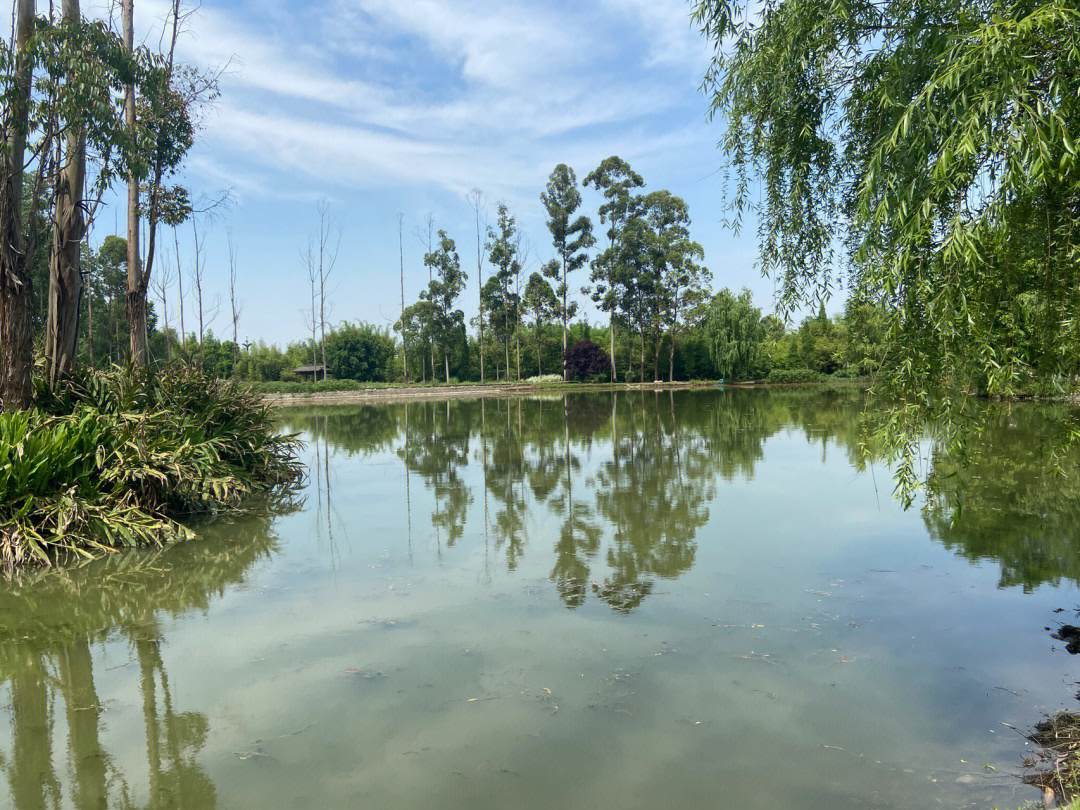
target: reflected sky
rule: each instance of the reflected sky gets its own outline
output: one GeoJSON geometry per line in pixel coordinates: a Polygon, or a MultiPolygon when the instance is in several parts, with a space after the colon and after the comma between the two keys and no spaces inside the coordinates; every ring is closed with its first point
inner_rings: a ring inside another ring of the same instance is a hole
{"type": "Polygon", "coordinates": [[[118,555],[77,568],[15,577],[0,587],[0,807],[431,807],[471,807],[928,807],[1021,803],[1030,795],[1012,779],[1023,745],[1002,722],[1022,728],[1069,700],[1076,667],[1042,629],[1077,600],[1075,478],[1048,474],[1041,460],[1053,415],[1037,407],[987,408],[985,443],[963,471],[934,460],[932,497],[906,513],[892,501],[889,471],[858,455],[862,393],[852,388],[576,395],[283,411],[283,426],[306,439],[309,481],[293,502],[254,506],[247,517],[199,526],[200,540],[159,551],[118,555]]]}

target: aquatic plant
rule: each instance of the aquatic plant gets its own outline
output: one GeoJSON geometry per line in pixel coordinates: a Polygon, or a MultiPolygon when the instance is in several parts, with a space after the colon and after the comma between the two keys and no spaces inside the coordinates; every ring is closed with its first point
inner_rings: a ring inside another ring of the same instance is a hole
{"type": "Polygon", "coordinates": [[[55,555],[65,553],[87,556],[124,547],[161,543],[187,537],[190,532],[177,519],[193,514],[238,509],[246,496],[286,486],[301,479],[304,470],[296,456],[297,438],[279,433],[271,412],[251,390],[232,382],[219,380],[192,366],[175,366],[146,375],[120,367],[77,374],[53,392],[40,388],[35,410],[0,413],[0,560],[7,565],[49,565],[55,555]]]}

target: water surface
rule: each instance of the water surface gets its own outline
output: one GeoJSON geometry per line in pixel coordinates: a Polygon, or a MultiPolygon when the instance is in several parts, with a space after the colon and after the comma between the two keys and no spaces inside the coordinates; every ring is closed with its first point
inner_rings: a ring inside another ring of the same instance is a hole
{"type": "Polygon", "coordinates": [[[940,464],[935,499],[905,513],[892,501],[889,470],[859,463],[859,391],[773,390],[575,395],[505,400],[430,402],[286,411],[284,428],[303,433],[311,479],[293,502],[202,528],[200,541],[11,580],[0,587],[0,807],[339,808],[345,807],[446,808],[899,808],[1016,805],[1033,796],[1014,781],[1024,743],[1016,732],[1070,701],[1077,668],[1044,629],[1078,605],[1080,503],[1071,477],[1047,477],[1039,440],[1050,421],[1044,408],[989,409],[985,443],[961,475],[940,464]]]}

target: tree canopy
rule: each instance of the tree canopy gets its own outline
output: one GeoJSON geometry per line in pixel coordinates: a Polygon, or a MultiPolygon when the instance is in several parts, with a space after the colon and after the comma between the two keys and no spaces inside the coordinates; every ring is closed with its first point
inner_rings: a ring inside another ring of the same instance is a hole
{"type": "MultiPolygon", "coordinates": [[[[694,5],[694,18],[717,50],[703,86],[711,95],[711,111],[727,123],[721,142],[735,179],[731,201],[736,223],[749,213],[757,217],[762,269],[778,278],[781,303],[789,309],[823,298],[843,281],[854,295],[883,305],[887,320],[884,371],[876,387],[898,403],[885,438],[908,467],[928,416],[948,426],[968,393],[1010,396],[1022,390],[1056,388],[1076,377],[1080,344],[1080,171],[1074,139],[1080,128],[1080,10],[1068,0],[854,0],[768,0],[751,8],[733,0],[702,0],[694,5]]],[[[944,434],[962,450],[960,434],[947,429],[944,434]]]]}

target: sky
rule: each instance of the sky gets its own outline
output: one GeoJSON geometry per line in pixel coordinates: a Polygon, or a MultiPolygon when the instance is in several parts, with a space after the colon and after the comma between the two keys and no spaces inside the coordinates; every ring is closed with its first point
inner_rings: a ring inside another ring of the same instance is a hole
{"type": "MultiPolygon", "coordinates": [[[[724,158],[717,148],[722,122],[708,122],[700,86],[711,48],[691,25],[688,0],[323,0],[205,0],[180,37],[178,59],[201,68],[223,68],[218,101],[201,115],[199,136],[179,179],[197,196],[229,190],[233,203],[208,230],[205,258],[210,283],[206,301],[222,301],[213,328],[219,334],[230,332],[225,269],[229,235],[237,250],[238,296],[243,300],[239,338],[281,343],[303,338],[310,293],[301,255],[318,224],[317,203],[325,200],[340,236],[339,258],[327,286],[333,293],[328,322],[363,320],[390,327],[401,311],[398,214],[404,215],[405,303],[413,301],[428,279],[416,230],[428,213],[455,240],[469,279],[461,304],[468,318],[477,312],[475,215],[465,198],[474,187],[482,190],[491,223],[498,201],[506,202],[529,239],[529,272],[553,255],[539,195],[557,163],[569,164],[581,179],[609,154],[622,156],[644,177],[648,190],[665,188],[687,200],[692,218],[691,235],[702,244],[715,287],[750,288],[763,311],[772,311],[774,285],[759,274],[753,223],[737,235],[724,226],[724,158]]],[[[137,38],[157,48],[168,0],[134,0],[137,38]]],[[[116,204],[98,216],[90,243],[124,229],[123,210],[116,204]]],[[[190,233],[181,229],[180,260],[185,273],[190,269],[190,233]]],[[[600,196],[586,188],[583,211],[595,219],[600,196]]],[[[109,14],[109,0],[83,6],[92,16],[109,14]]],[[[582,311],[593,323],[602,320],[591,304],[582,311]]],[[[583,270],[570,286],[576,290],[588,280],[583,270]]],[[[185,319],[189,330],[195,318],[189,300],[185,319]]],[[[176,295],[168,317],[176,325],[176,295]]],[[[171,235],[165,261],[172,265],[171,235]]]]}

